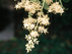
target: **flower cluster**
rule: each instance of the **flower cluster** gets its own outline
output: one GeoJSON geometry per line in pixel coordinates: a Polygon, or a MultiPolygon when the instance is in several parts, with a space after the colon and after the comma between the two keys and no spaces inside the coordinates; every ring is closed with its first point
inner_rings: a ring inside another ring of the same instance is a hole
{"type": "MultiPolygon", "coordinates": [[[[48,28],[45,28],[45,26],[47,26],[50,25],[50,22],[49,22],[49,17],[48,17],[48,14],[45,15],[43,12],[44,4],[45,3],[45,0],[43,1],[43,6],[42,3],[41,4],[40,3],[35,2],[31,0],[21,0],[21,2],[18,2],[15,6],[16,9],[21,9],[21,8],[24,8],[25,9],[25,11],[28,11],[30,13],[28,14],[28,18],[24,18],[24,20],[23,20],[23,28],[28,30],[30,33],[26,35],[25,35],[25,38],[29,42],[25,45],[26,46],[27,53],[33,50],[32,50],[35,47],[35,44],[39,44],[39,42],[37,37],[39,37],[41,33],[41,34],[43,33],[45,34],[50,32],[48,32],[48,28]],[[36,13],[37,17],[35,18],[32,17],[34,13],[35,14],[36,13]]],[[[48,12],[54,12],[54,13],[59,13],[62,14],[64,11],[61,5],[59,5],[59,2],[53,3],[53,0],[46,0],[46,3],[51,6],[48,7],[48,12]],[[53,4],[52,3],[53,3],[53,4]]]]}
{"type": "Polygon", "coordinates": [[[26,19],[25,18],[23,22],[24,24],[24,28],[30,30],[34,29],[36,21],[37,20],[31,17],[30,17],[26,19]]]}
{"type": "Polygon", "coordinates": [[[25,39],[27,39],[28,43],[24,46],[26,46],[27,53],[31,51],[32,51],[32,50],[35,46],[34,45],[39,43],[38,39],[37,38],[39,35],[37,31],[31,31],[29,35],[25,35],[25,39]]]}
{"type": "Polygon", "coordinates": [[[27,11],[28,11],[34,14],[35,12],[41,10],[41,6],[37,3],[27,0],[28,1],[22,0],[22,2],[17,2],[19,3],[15,5],[16,10],[17,9],[24,8],[26,12],[27,11]]]}
{"type": "Polygon", "coordinates": [[[51,4],[51,6],[49,6],[48,11],[49,12],[60,13],[61,15],[64,11],[64,10],[60,4],[59,6],[59,2],[54,2],[56,3],[51,4]]]}
{"type": "Polygon", "coordinates": [[[42,15],[44,16],[39,15],[37,18],[37,19],[32,18],[32,17],[25,19],[24,19],[23,23],[25,24],[23,24],[25,29],[29,30],[30,32],[30,34],[26,35],[25,34],[25,39],[27,39],[28,43],[26,44],[26,48],[27,52],[31,51],[33,47],[34,49],[35,46],[34,45],[39,43],[38,39],[36,38],[40,36],[40,34],[45,33],[45,34],[49,32],[47,31],[48,29],[43,26],[46,26],[50,24],[49,21],[49,17],[46,15],[42,15]]]}

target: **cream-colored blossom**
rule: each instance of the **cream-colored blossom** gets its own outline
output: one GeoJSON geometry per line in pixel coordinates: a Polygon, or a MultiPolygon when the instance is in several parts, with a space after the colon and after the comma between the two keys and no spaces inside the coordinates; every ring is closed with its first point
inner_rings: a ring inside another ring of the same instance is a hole
{"type": "Polygon", "coordinates": [[[47,15],[42,16],[44,17],[38,17],[38,23],[40,23],[40,25],[45,25],[46,26],[50,24],[49,19],[47,16],[47,15]]]}
{"type": "Polygon", "coordinates": [[[38,28],[38,32],[43,33],[44,31],[44,26],[39,26],[38,28]]]}
{"type": "Polygon", "coordinates": [[[26,19],[24,19],[23,23],[35,23],[36,21],[37,20],[31,17],[30,17],[26,19]]]}
{"type": "Polygon", "coordinates": [[[20,8],[18,9],[23,8],[26,10],[24,11],[28,11],[34,14],[36,11],[41,10],[41,5],[37,3],[27,0],[25,1],[26,0],[21,0],[21,2],[18,2],[16,6],[15,7],[16,9],[20,8]]]}
{"type": "Polygon", "coordinates": [[[32,40],[28,40],[30,41],[27,43],[34,45],[32,40]]]}
{"type": "Polygon", "coordinates": [[[38,45],[39,43],[39,41],[37,41],[34,43],[38,45]]]}
{"type": "Polygon", "coordinates": [[[30,33],[31,37],[38,37],[39,35],[37,31],[31,31],[30,33]]]}
{"type": "Polygon", "coordinates": [[[27,41],[31,40],[33,38],[29,35],[25,35],[25,39],[27,39],[27,41]]]}
{"type": "Polygon", "coordinates": [[[35,42],[39,39],[36,38],[32,40],[34,41],[32,42],[35,42]]]}
{"type": "Polygon", "coordinates": [[[31,13],[35,13],[37,11],[41,9],[41,7],[38,3],[32,2],[28,0],[27,0],[24,6],[25,10],[31,12],[31,13]]]}
{"type": "Polygon", "coordinates": [[[38,32],[42,33],[46,33],[44,34],[48,33],[47,29],[44,28],[44,26],[39,26],[38,28],[38,32]]]}
{"type": "Polygon", "coordinates": [[[33,24],[28,23],[24,23],[24,28],[31,30],[34,29],[35,25],[33,24]]]}
{"type": "Polygon", "coordinates": [[[15,6],[16,9],[22,9],[20,8],[24,7],[24,3],[26,2],[18,2],[15,6]]]}
{"type": "Polygon", "coordinates": [[[49,29],[44,29],[44,32],[45,34],[50,32],[46,31],[49,29]]]}
{"type": "Polygon", "coordinates": [[[31,49],[30,44],[27,43],[25,46],[26,46],[27,53],[31,51],[32,51],[32,47],[31,49]]]}
{"type": "Polygon", "coordinates": [[[59,2],[56,2],[50,5],[52,6],[49,6],[48,11],[49,12],[60,13],[60,14],[64,13],[64,10],[60,4],[59,6],[59,2]]]}

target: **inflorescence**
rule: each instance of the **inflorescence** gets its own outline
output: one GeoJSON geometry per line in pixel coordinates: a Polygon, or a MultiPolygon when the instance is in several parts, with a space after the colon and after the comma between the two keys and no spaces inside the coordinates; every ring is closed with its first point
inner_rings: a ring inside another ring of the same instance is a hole
{"type": "MultiPolygon", "coordinates": [[[[28,17],[29,18],[24,18],[23,23],[23,28],[28,30],[30,33],[25,35],[25,39],[29,42],[25,45],[26,47],[27,53],[31,51],[32,51],[32,50],[35,46],[35,44],[39,44],[39,42],[38,38],[40,35],[40,34],[44,33],[45,34],[49,33],[48,30],[49,29],[44,27],[50,25],[49,19],[50,19],[48,16],[48,14],[45,15],[42,10],[43,10],[43,6],[45,6],[40,4],[40,3],[32,1],[33,0],[29,1],[31,0],[21,0],[21,2],[18,2],[15,6],[16,9],[21,9],[22,8],[26,9],[24,10],[29,12],[28,17]],[[32,15],[36,13],[37,11],[37,18],[33,18],[32,15]]],[[[48,10],[48,12],[52,12],[56,14],[59,13],[61,14],[64,13],[64,9],[63,8],[59,3],[60,2],[55,2],[54,4],[52,0],[46,0],[48,5],[49,5],[48,10]],[[49,1],[49,2],[48,3],[48,1],[49,1]]],[[[44,4],[44,3],[43,2],[43,4],[44,4]]]]}

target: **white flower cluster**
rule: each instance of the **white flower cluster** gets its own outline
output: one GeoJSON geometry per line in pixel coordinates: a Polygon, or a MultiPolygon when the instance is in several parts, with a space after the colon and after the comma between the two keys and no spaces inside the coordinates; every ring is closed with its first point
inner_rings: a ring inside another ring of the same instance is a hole
{"type": "Polygon", "coordinates": [[[30,34],[26,35],[25,34],[25,39],[27,39],[28,43],[26,44],[26,48],[27,52],[31,51],[33,47],[34,49],[35,46],[34,45],[39,43],[38,39],[36,38],[40,36],[40,34],[45,33],[45,34],[49,32],[47,30],[49,29],[43,27],[46,26],[50,24],[49,21],[49,17],[46,15],[41,16],[39,15],[37,19],[32,18],[32,17],[25,19],[24,19],[23,23],[25,24],[23,24],[25,29],[29,30],[30,32],[30,34]]]}
{"type": "Polygon", "coordinates": [[[31,51],[32,51],[32,50],[35,46],[34,45],[39,43],[38,38],[37,40],[37,36],[38,36],[40,35],[36,32],[38,31],[32,31],[29,35],[25,35],[25,39],[27,39],[28,43],[24,46],[26,46],[27,53],[31,51]],[[35,36],[35,34],[36,34],[36,35],[35,36]]]}
{"type": "Polygon", "coordinates": [[[22,0],[22,2],[17,2],[19,3],[15,5],[16,10],[17,9],[24,8],[26,12],[27,11],[28,11],[34,14],[36,11],[41,10],[41,6],[37,3],[27,0],[25,1],[26,0],[22,0]]]}
{"type": "MultiPolygon", "coordinates": [[[[48,28],[45,28],[45,26],[50,25],[50,22],[49,22],[49,17],[48,17],[48,14],[45,15],[43,12],[43,8],[44,8],[44,2],[43,2],[43,5],[41,5],[38,3],[32,1],[32,0],[30,1],[30,0],[21,0],[21,2],[18,2],[15,6],[16,9],[21,9],[21,8],[24,8],[25,9],[25,11],[28,11],[30,13],[28,14],[28,18],[24,18],[24,20],[23,20],[23,28],[28,30],[30,33],[28,35],[25,35],[25,38],[29,42],[25,45],[26,46],[27,53],[33,50],[32,50],[35,47],[35,44],[39,44],[39,41],[38,41],[37,37],[39,37],[41,33],[41,34],[43,33],[46,34],[46,33],[49,33],[47,30],[48,30],[48,28]],[[33,18],[32,15],[37,12],[37,18],[33,18]]],[[[53,1],[52,0],[46,0],[47,4],[50,5],[48,9],[48,12],[54,12],[54,13],[59,13],[62,14],[64,11],[61,5],[59,5],[59,2],[53,3],[53,1]],[[53,4],[52,3],[53,3],[53,4]]],[[[41,4],[42,4],[42,3],[41,4]]]]}
{"type": "Polygon", "coordinates": [[[59,2],[56,2],[50,5],[52,6],[49,6],[48,11],[49,12],[60,13],[60,14],[64,13],[64,10],[60,4],[59,6],[59,2]]]}
{"type": "Polygon", "coordinates": [[[23,22],[24,24],[24,28],[30,30],[34,29],[36,21],[37,20],[31,17],[30,17],[26,19],[25,18],[23,22]]]}

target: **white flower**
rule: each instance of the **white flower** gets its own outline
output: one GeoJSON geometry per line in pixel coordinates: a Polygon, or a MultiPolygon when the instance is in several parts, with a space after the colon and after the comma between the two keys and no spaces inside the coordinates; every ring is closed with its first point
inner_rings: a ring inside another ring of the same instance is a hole
{"type": "Polygon", "coordinates": [[[25,3],[24,7],[26,11],[28,11],[32,13],[35,13],[38,9],[39,11],[41,7],[38,3],[32,2],[28,0],[25,2],[25,3]]]}
{"type": "Polygon", "coordinates": [[[42,16],[44,17],[38,17],[38,23],[40,23],[40,25],[45,25],[46,26],[50,24],[49,21],[49,17],[48,19],[47,15],[42,16]]]}
{"type": "Polygon", "coordinates": [[[26,23],[24,24],[24,28],[31,30],[34,29],[35,25],[34,24],[26,23]]]}
{"type": "Polygon", "coordinates": [[[17,8],[19,8],[19,5],[14,6],[17,8]]]}
{"type": "Polygon", "coordinates": [[[24,45],[28,48],[30,48],[29,44],[24,45]]]}
{"type": "Polygon", "coordinates": [[[26,48],[28,54],[31,50],[32,52],[32,49],[30,48],[26,48]]]}
{"type": "Polygon", "coordinates": [[[30,48],[26,48],[28,54],[31,50],[32,52],[32,49],[30,48]]]}
{"type": "Polygon", "coordinates": [[[30,34],[32,37],[38,37],[39,35],[37,31],[31,31],[30,34]]]}
{"type": "Polygon", "coordinates": [[[25,23],[24,25],[24,29],[25,28],[29,29],[29,24],[25,23]]]}
{"type": "Polygon", "coordinates": [[[49,12],[60,13],[60,14],[64,13],[64,10],[60,4],[59,6],[59,2],[56,2],[50,5],[52,6],[49,6],[48,11],[49,12]]]}
{"type": "Polygon", "coordinates": [[[27,39],[27,41],[31,40],[33,38],[29,35],[25,35],[25,39],[27,39]]]}
{"type": "Polygon", "coordinates": [[[32,24],[30,25],[30,29],[32,29],[36,26],[33,24],[32,24]]]}
{"type": "Polygon", "coordinates": [[[24,19],[23,23],[35,23],[36,21],[36,19],[29,17],[30,18],[24,19]]]}
{"type": "Polygon", "coordinates": [[[45,34],[48,33],[47,29],[44,29],[44,32],[45,34]]]}
{"type": "Polygon", "coordinates": [[[39,39],[36,38],[32,40],[34,41],[32,42],[35,42],[39,39]]]}
{"type": "Polygon", "coordinates": [[[29,40],[28,44],[29,42],[29,44],[33,44],[32,40],[29,40]]]}
{"type": "Polygon", "coordinates": [[[39,43],[39,41],[34,41],[36,42],[34,43],[38,45],[39,43]]]}
{"type": "Polygon", "coordinates": [[[38,28],[38,32],[43,33],[44,31],[44,27],[43,26],[39,26],[38,28]]]}
{"type": "Polygon", "coordinates": [[[48,33],[47,29],[44,28],[44,26],[39,26],[38,28],[38,32],[42,33],[46,33],[44,34],[48,33]]]}
{"type": "Polygon", "coordinates": [[[21,7],[19,5],[15,5],[15,8],[18,9],[21,7]]]}

